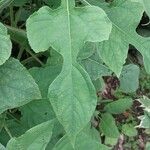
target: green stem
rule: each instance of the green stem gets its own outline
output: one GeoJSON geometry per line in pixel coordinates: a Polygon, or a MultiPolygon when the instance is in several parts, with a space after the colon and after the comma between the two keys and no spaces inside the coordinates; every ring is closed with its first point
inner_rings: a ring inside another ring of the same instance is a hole
{"type": "Polygon", "coordinates": [[[5,124],[4,128],[8,134],[10,138],[14,138],[13,137],[10,131],[6,125],[5,124]]]}
{"type": "Polygon", "coordinates": [[[8,115],[14,119],[14,120],[20,124],[21,122],[10,113],[7,111],[7,115],[8,115]]]}
{"type": "Polygon", "coordinates": [[[10,10],[10,16],[11,26],[14,27],[15,27],[14,21],[14,17],[13,6],[11,4],[9,8],[10,10]]]}
{"type": "Polygon", "coordinates": [[[15,19],[15,25],[16,27],[19,20],[22,10],[22,7],[20,7],[16,14],[15,19]]]}
{"type": "Polygon", "coordinates": [[[104,103],[113,102],[113,100],[102,100],[104,101],[100,101],[100,103],[104,103]]]}
{"type": "Polygon", "coordinates": [[[90,3],[85,0],[81,0],[82,3],[86,5],[92,5],[90,3]]]}
{"type": "Polygon", "coordinates": [[[21,47],[18,54],[17,59],[20,60],[22,56],[24,49],[24,47],[21,47]]]}
{"type": "Polygon", "coordinates": [[[71,7],[75,7],[75,0],[63,0],[61,1],[61,5],[63,8],[67,8],[68,10],[68,5],[71,9],[71,7]]]}
{"type": "Polygon", "coordinates": [[[7,115],[8,115],[12,118],[19,124],[23,127],[27,129],[29,129],[27,128],[29,127],[24,124],[14,116],[12,114],[7,111],[7,115]]]}
{"type": "Polygon", "coordinates": [[[44,63],[41,62],[38,58],[40,55],[41,57],[41,54],[38,54],[34,55],[34,57],[30,57],[22,61],[21,63],[24,65],[28,63],[33,61],[34,60],[38,61],[42,67],[43,65],[44,67],[44,63]]]}
{"type": "Polygon", "coordinates": [[[32,51],[28,48],[26,48],[26,50],[38,63],[42,66],[44,66],[44,64],[32,51]]]}

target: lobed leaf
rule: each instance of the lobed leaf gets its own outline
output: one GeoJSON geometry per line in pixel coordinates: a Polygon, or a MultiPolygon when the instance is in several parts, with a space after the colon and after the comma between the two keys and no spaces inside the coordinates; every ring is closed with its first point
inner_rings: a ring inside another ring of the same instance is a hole
{"type": "Polygon", "coordinates": [[[75,3],[74,0],[62,0],[61,8],[60,6],[57,10],[52,10],[48,7],[43,7],[38,11],[31,15],[27,21],[27,35],[31,46],[35,52],[39,52],[47,50],[50,46],[59,52],[63,57],[63,65],[62,70],[58,77],[53,81],[49,88],[48,96],[50,100],[57,117],[60,122],[64,127],[72,143],[74,143],[77,133],[84,128],[89,121],[94,111],[96,104],[96,92],[90,79],[87,73],[83,69],[76,61],[78,54],[79,50],[83,47],[86,41],[96,42],[100,42],[108,39],[111,29],[111,24],[104,11],[98,7],[92,6],[80,7],[82,8],[75,7],[75,3]]]}
{"type": "Polygon", "coordinates": [[[144,10],[143,6],[140,1],[136,0],[123,0],[125,1],[120,0],[116,0],[108,4],[109,3],[97,3],[97,0],[86,0],[92,3],[93,4],[98,5],[105,10],[110,20],[112,21],[113,27],[110,37],[108,41],[101,42],[99,45],[99,54],[105,63],[109,66],[111,70],[115,72],[118,77],[120,76],[123,65],[127,56],[129,44],[130,44],[136,47],[142,55],[144,59],[144,65],[147,72],[150,73],[150,64],[149,66],[150,60],[150,53],[149,49],[150,45],[150,38],[141,37],[141,36],[136,33],[136,29],[140,21],[143,14],[144,10]]]}

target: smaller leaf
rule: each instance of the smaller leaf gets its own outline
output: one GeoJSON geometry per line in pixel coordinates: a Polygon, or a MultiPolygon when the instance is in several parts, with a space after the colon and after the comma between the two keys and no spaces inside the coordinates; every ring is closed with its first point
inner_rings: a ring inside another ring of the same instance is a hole
{"type": "Polygon", "coordinates": [[[105,139],[105,145],[109,145],[113,146],[117,144],[118,140],[118,138],[111,138],[106,136],[105,139]]]}
{"type": "Polygon", "coordinates": [[[150,112],[150,99],[148,97],[144,96],[141,100],[140,98],[139,101],[142,105],[140,106],[143,107],[145,111],[146,111],[150,112]]]}
{"type": "Polygon", "coordinates": [[[92,54],[96,51],[97,47],[98,46],[94,43],[90,42],[86,42],[83,48],[79,51],[78,58],[77,57],[78,61],[86,59],[90,57],[91,55],[92,57],[92,54]]]}
{"type": "Polygon", "coordinates": [[[53,124],[53,119],[52,121],[48,121],[38,125],[34,127],[29,130],[24,134],[21,136],[17,138],[12,138],[8,143],[6,148],[8,149],[6,150],[22,150],[20,149],[25,150],[45,150],[46,147],[50,139],[52,134],[53,124]]]}
{"type": "Polygon", "coordinates": [[[11,45],[10,37],[7,33],[7,29],[1,22],[0,24],[0,64],[1,66],[4,62],[5,63],[6,60],[10,57],[11,53],[12,43],[11,45]]]}
{"type": "Polygon", "coordinates": [[[132,64],[124,66],[120,77],[119,80],[120,78],[120,89],[122,92],[129,93],[134,92],[138,89],[139,83],[139,73],[140,71],[138,66],[132,64]]]}
{"type": "Polygon", "coordinates": [[[105,135],[112,138],[118,138],[120,134],[116,125],[115,120],[112,115],[108,113],[105,113],[101,115],[101,117],[100,128],[104,135],[105,135]]]}
{"type": "Polygon", "coordinates": [[[139,128],[143,128],[150,129],[150,99],[144,96],[143,99],[139,99],[139,101],[142,105],[140,106],[144,108],[144,115],[139,117],[140,121],[141,119],[140,125],[138,125],[139,128]]]}
{"type": "Polygon", "coordinates": [[[112,73],[109,69],[108,67],[104,66],[105,65],[98,63],[100,62],[96,62],[96,61],[89,58],[87,59],[86,59],[82,61],[82,65],[85,69],[93,81],[94,80],[98,80],[96,79],[103,77],[101,76],[106,76],[111,74],[112,73]]]}
{"type": "Polygon", "coordinates": [[[39,100],[33,101],[25,105],[20,108],[21,114],[22,114],[21,121],[29,127],[31,128],[32,127],[43,122],[54,119],[55,118],[55,114],[49,101],[45,99],[41,99],[43,100],[39,100]]]}
{"type": "Polygon", "coordinates": [[[50,150],[53,149],[53,148],[60,139],[61,138],[66,134],[64,130],[62,125],[61,125],[57,119],[55,121],[53,132],[52,137],[49,143],[46,148],[46,150],[50,150]]]}
{"type": "Polygon", "coordinates": [[[113,114],[119,114],[124,112],[128,109],[130,109],[133,103],[133,100],[130,98],[123,98],[125,99],[120,99],[112,102],[106,105],[104,109],[106,111],[113,114]]]}
{"type": "Polygon", "coordinates": [[[76,139],[75,145],[74,149],[72,146],[67,136],[65,135],[62,139],[61,138],[55,146],[53,150],[89,150],[87,149],[91,150],[93,149],[94,150],[108,150],[110,149],[106,146],[100,143],[100,139],[99,134],[93,127],[92,129],[89,125],[79,133],[76,139]]]}
{"type": "Polygon", "coordinates": [[[35,82],[31,75],[30,75],[28,71],[18,60],[11,58],[10,59],[6,61],[7,62],[0,66],[0,104],[1,102],[0,109],[0,114],[8,109],[10,109],[22,106],[26,104],[35,99],[41,99],[41,95],[37,84],[35,82]]]}
{"type": "Polygon", "coordinates": [[[14,0],[13,5],[16,6],[21,6],[28,2],[30,0],[14,0]]]}
{"type": "Polygon", "coordinates": [[[104,89],[105,85],[104,80],[101,78],[100,78],[96,80],[93,80],[93,84],[97,92],[98,91],[102,91],[104,89]]]}
{"type": "Polygon", "coordinates": [[[141,119],[140,125],[138,125],[139,128],[143,128],[150,129],[150,113],[146,112],[144,112],[144,115],[139,117],[140,121],[141,119]]]}
{"type": "Polygon", "coordinates": [[[29,69],[30,73],[35,80],[39,87],[43,98],[47,98],[48,88],[49,86],[52,82],[57,76],[60,73],[61,69],[61,65],[58,65],[54,66],[47,66],[43,68],[39,68],[35,67],[30,69],[30,71],[29,69]]]}
{"type": "Polygon", "coordinates": [[[63,57],[56,51],[52,49],[50,52],[50,56],[47,60],[46,66],[56,66],[64,64],[63,63],[63,57]]]}
{"type": "Polygon", "coordinates": [[[137,135],[137,131],[135,127],[131,124],[124,124],[122,127],[122,132],[126,135],[130,137],[136,136],[137,135]]]}

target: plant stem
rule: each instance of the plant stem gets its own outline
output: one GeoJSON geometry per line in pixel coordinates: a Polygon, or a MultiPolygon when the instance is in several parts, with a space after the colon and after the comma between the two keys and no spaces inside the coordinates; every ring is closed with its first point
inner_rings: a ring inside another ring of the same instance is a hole
{"type": "Polygon", "coordinates": [[[22,10],[22,7],[20,7],[16,14],[15,19],[15,25],[16,27],[19,20],[22,10]]]}
{"type": "Polygon", "coordinates": [[[38,63],[42,66],[44,66],[44,64],[32,51],[28,48],[26,48],[26,50],[38,63]]]}
{"type": "Polygon", "coordinates": [[[113,102],[113,100],[102,100],[104,101],[100,101],[100,103],[104,103],[113,102]]]}
{"type": "Polygon", "coordinates": [[[88,5],[92,5],[90,3],[85,0],[81,0],[83,4],[88,5]]]}
{"type": "Polygon", "coordinates": [[[14,27],[15,27],[14,21],[14,17],[13,6],[11,4],[9,8],[10,10],[10,16],[11,26],[14,27]]]}
{"type": "MultiPolygon", "coordinates": [[[[30,57],[26,59],[21,62],[23,65],[24,65],[36,59],[32,57],[30,57]]],[[[40,54],[35,54],[37,55],[33,55],[39,60],[37,61],[42,65],[40,66],[44,66],[44,63],[43,63],[37,58],[42,55],[40,54]],[[39,61],[40,61],[41,62],[39,62],[39,61]]]]}
{"type": "Polygon", "coordinates": [[[25,48],[21,47],[18,54],[17,59],[20,60],[22,56],[24,49],[25,48]]]}
{"type": "Polygon", "coordinates": [[[4,128],[8,134],[10,138],[14,138],[13,137],[10,131],[6,125],[5,124],[4,128]]]}

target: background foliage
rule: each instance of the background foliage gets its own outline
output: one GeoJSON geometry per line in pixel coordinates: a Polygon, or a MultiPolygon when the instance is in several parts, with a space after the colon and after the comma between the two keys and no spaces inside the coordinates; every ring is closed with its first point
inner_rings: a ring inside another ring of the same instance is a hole
{"type": "Polygon", "coordinates": [[[0,17],[1,21],[0,26],[0,104],[0,149],[17,150],[76,150],[85,150],[89,149],[96,150],[126,150],[130,149],[137,150],[150,150],[150,144],[150,64],[150,25],[149,21],[150,13],[150,5],[148,0],[48,0],[0,0],[0,17]]]}

